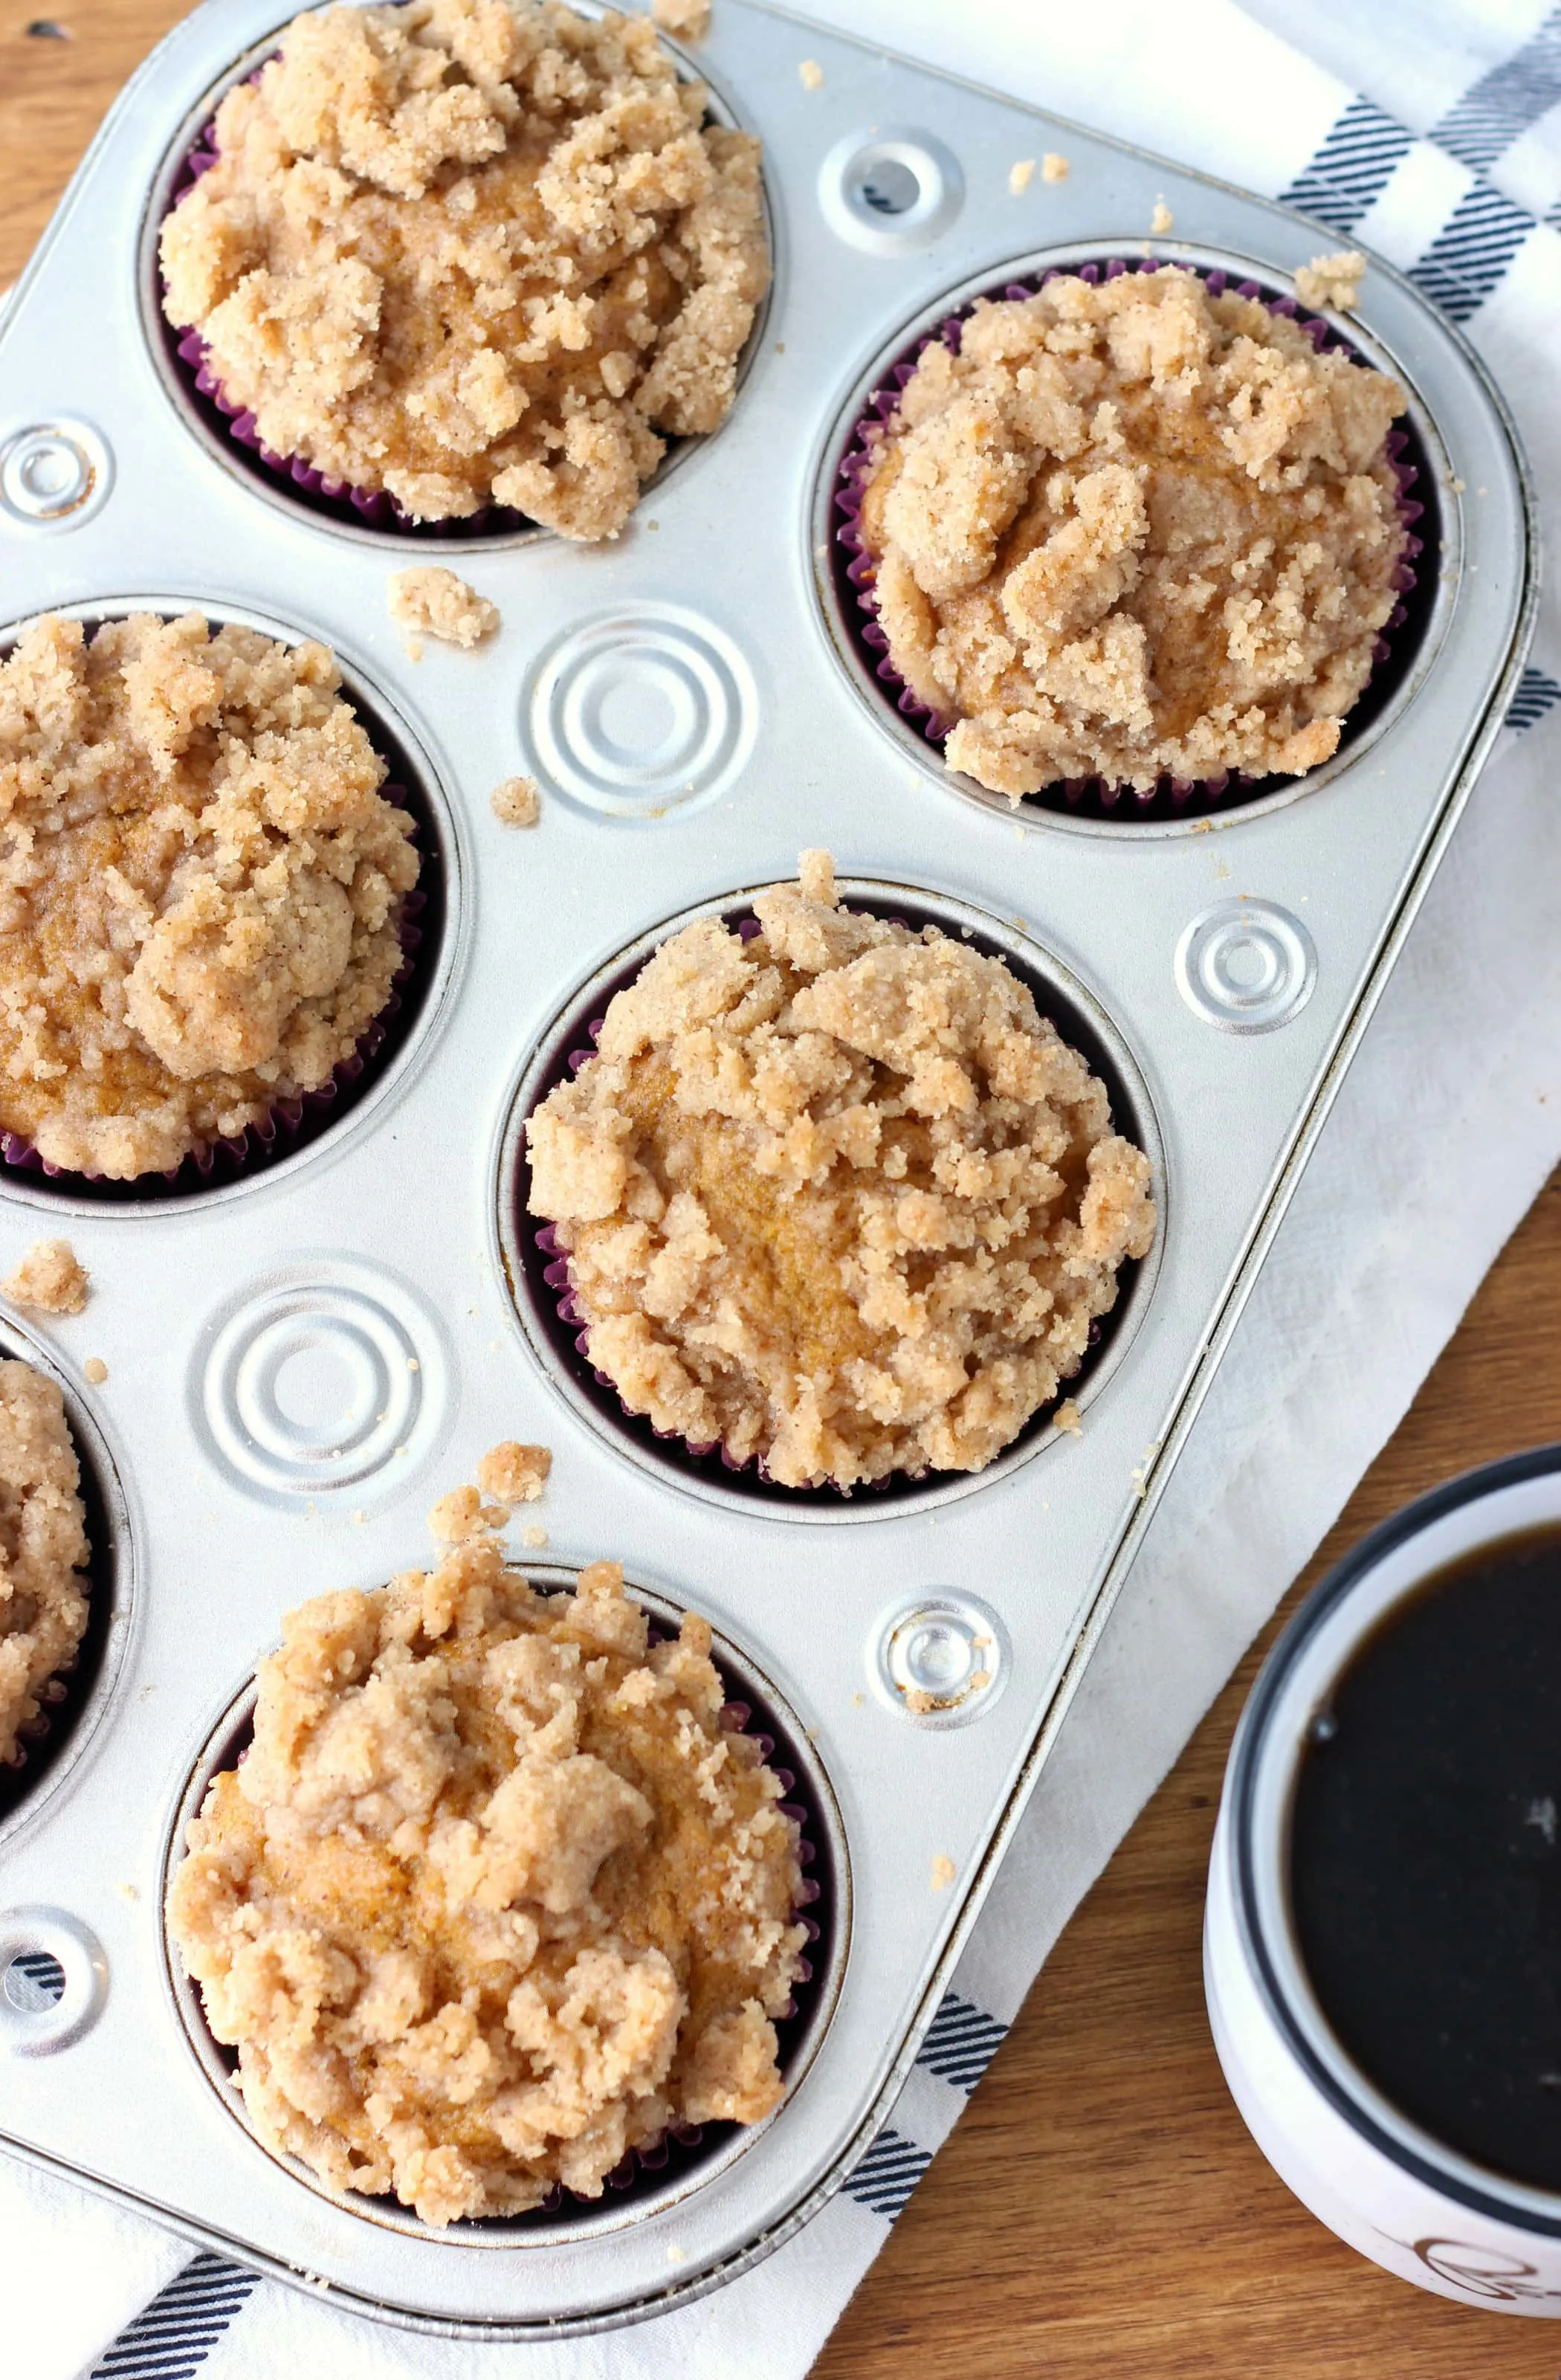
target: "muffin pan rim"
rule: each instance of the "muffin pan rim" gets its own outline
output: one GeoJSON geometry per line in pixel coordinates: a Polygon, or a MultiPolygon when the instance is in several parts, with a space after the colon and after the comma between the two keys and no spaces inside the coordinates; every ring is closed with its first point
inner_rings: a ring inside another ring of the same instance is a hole
{"type": "MultiPolygon", "coordinates": [[[[1410,421],[1434,483],[1438,544],[1421,557],[1422,578],[1434,575],[1435,589],[1400,684],[1356,737],[1345,714],[1340,748],[1327,760],[1252,800],[1222,803],[1176,818],[1135,818],[1124,808],[1105,818],[1011,801],[949,766],[914,722],[900,715],[892,689],[869,684],[860,654],[858,625],[842,606],[836,580],[836,501],[842,468],[870,398],[899,358],[951,316],[1003,285],[1075,264],[1121,258],[1131,272],[1152,245],[1139,233],[1112,239],[1070,241],[1023,252],[974,273],[903,322],[850,382],[811,455],[803,534],[816,625],[832,666],[901,757],[910,760],[938,787],[1003,820],[1022,820],[1026,830],[1149,843],[1210,832],[1273,815],[1338,780],[1371,754],[1411,706],[1445,645],[1462,590],[1463,535],[1459,508],[1442,500],[1453,476],[1445,444],[1412,372],[1386,342],[1356,319],[1326,308],[1309,309],[1373,366],[1398,378],[1410,400],[1400,419],[1410,421]]],[[[1231,281],[1283,282],[1283,272],[1239,251],[1180,242],[1159,263],[1227,273],[1231,281]]],[[[1352,712],[1371,691],[1369,679],[1352,712]]],[[[1370,270],[1385,269],[1373,255],[1370,270]]]]}
{"type": "MultiPolygon", "coordinates": [[[[361,1094],[304,1142],[264,1166],[190,1189],[103,1201],[71,1189],[47,1190],[18,1166],[6,1164],[0,1187],[43,1214],[81,1218],[177,1215],[249,1196],[293,1173],[319,1151],[339,1149],[357,1124],[401,1103],[451,1014],[469,955],[471,903],[464,896],[473,872],[459,805],[450,797],[445,771],[431,753],[427,729],[414,725],[400,704],[349,650],[315,631],[300,632],[277,618],[217,595],[85,598],[49,605],[46,613],[95,626],[146,613],[168,622],[198,611],[213,630],[228,625],[250,627],[287,646],[320,641],[332,652],[341,675],[341,692],[356,714],[362,704],[370,728],[381,715],[390,737],[414,764],[417,785],[408,789],[426,805],[442,869],[443,917],[416,1013],[401,1042],[361,1094]]],[[[44,614],[33,613],[0,622],[0,660],[7,656],[22,633],[44,614]]]]}
{"type": "MultiPolygon", "coordinates": [[[[274,55],[275,40],[299,11],[285,5],[272,30],[260,35],[186,114],[147,190],[135,238],[135,299],[146,358],[184,433],[238,484],[306,528],[379,551],[402,567],[438,564],[442,555],[476,559],[538,543],[572,542],[540,523],[476,534],[433,525],[416,531],[337,518],[290,490],[285,480],[217,431],[203,418],[173,349],[181,335],[163,311],[159,249],[162,227],[174,207],[174,188],[189,152],[223,99],[274,55]]],[[[668,450],[649,478],[641,483],[638,505],[655,495],[726,430],[765,351],[766,335],[786,259],[781,220],[761,169],[760,196],[771,274],[737,360],[734,396],[727,417],[714,432],[679,438],[667,434],[668,450]]],[[[681,45],[658,29],[658,39],[680,68],[679,80],[704,83],[710,98],[708,113],[721,128],[752,131],[727,91],[681,45]]],[[[575,12],[599,20],[612,12],[611,0],[567,0],[575,12]]]]}
{"type": "MultiPolygon", "coordinates": [[[[838,2007],[851,1954],[853,1922],[852,1866],[848,1833],[829,1769],[788,1700],[754,1658],[720,1629],[712,1629],[712,1656],[725,1683],[752,1697],[755,1723],[774,1715],[789,1732],[786,1758],[804,1763],[809,1833],[817,1826],[829,1866],[833,1901],[828,1937],[809,1948],[826,1965],[803,2029],[784,2056],[783,2095],[770,2114],[756,2124],[738,2126],[697,2164],[659,2184],[635,2185],[629,2204],[618,2204],[610,2187],[593,2207],[562,2222],[536,2214],[508,2222],[493,2218],[440,2228],[425,2222],[393,2196],[336,2195],[296,2156],[269,2147],[251,2123],[236,2085],[223,2071],[221,2051],[205,2020],[200,1987],[185,1972],[166,1924],[166,1901],[175,1871],[185,1854],[185,1831],[252,1718],[259,1691],[254,1670],[224,1707],[188,1767],[184,1786],[163,1826],[157,1857],[159,1937],[163,1994],[197,2064],[220,2103],[255,2148],[297,2184],[333,2207],[404,2238],[482,2252],[526,2253],[617,2237],[626,2228],[679,2207],[736,2164],[780,2118],[815,2063],[838,2007]]],[[[574,1591],[578,1572],[568,1564],[511,1557],[505,1565],[547,1592],[574,1591]]],[[[626,1592],[654,1620],[674,1627],[694,1606],[625,1578],[626,1592]]]]}
{"type": "Polygon", "coordinates": [[[1131,1111],[1125,1119],[1113,1109],[1112,1128],[1140,1145],[1150,1162],[1157,1227],[1148,1254],[1131,1263],[1128,1285],[1104,1317],[1110,1337],[1096,1359],[1087,1352],[1078,1372],[1060,1385],[1058,1401],[1030,1417],[1015,1439],[979,1471],[928,1474],[926,1484],[906,1481],[891,1498],[865,1486],[831,1502],[809,1503],[774,1488],[762,1498],[687,1468],[675,1451],[662,1457],[600,1410],[538,1322],[521,1288],[532,1272],[515,1194],[524,1177],[526,1123],[538,1103],[562,1032],[574,1017],[585,1015],[632,966],[637,972],[670,936],[703,917],[729,916],[777,884],[773,879],[712,896],[649,928],[579,981],[536,1039],[504,1095],[499,1135],[489,1161],[490,1229],[495,1263],[507,1291],[507,1312],[552,1393],[613,1452],[667,1486],[708,1504],[799,1524],[829,1527],[928,1512],[1003,1482],[1054,1446],[1058,1432],[1043,1426],[1057,1402],[1071,1399],[1083,1416],[1096,1403],[1125,1360],[1151,1306],[1165,1249],[1171,1196],[1166,1144],[1149,1082],[1128,1038],[1100,996],[1059,955],[974,904],[902,879],[841,875],[835,881],[841,902],[889,916],[902,901],[957,939],[963,925],[1013,961],[1021,981],[1056,990],[1078,1010],[1103,1047],[1131,1111]]]}

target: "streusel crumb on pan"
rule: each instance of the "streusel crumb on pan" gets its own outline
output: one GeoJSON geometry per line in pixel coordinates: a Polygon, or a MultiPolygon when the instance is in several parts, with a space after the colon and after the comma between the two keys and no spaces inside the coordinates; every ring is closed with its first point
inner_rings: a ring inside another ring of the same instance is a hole
{"type": "Polygon", "coordinates": [[[22,1361],[0,1359],[0,1764],[15,1765],[24,1751],[20,1731],[39,1717],[44,1686],[73,1659],[86,1628],[90,1609],[84,1572],[89,1557],[79,1464],[57,1385],[22,1361]]]}
{"type": "Polygon", "coordinates": [[[281,33],[281,56],[225,97],[216,114],[217,160],[168,216],[160,242],[169,321],[198,330],[227,399],[252,411],[264,443],[363,491],[387,491],[413,518],[435,520],[507,505],[573,539],[616,535],[672,436],[713,431],[731,407],[739,356],[769,276],[756,140],[707,122],[704,87],[680,81],[648,17],[580,17],[557,0],[406,0],[404,6],[337,6],[298,17],[281,33]]]}
{"type": "Polygon", "coordinates": [[[410,660],[420,660],[424,636],[469,650],[494,634],[502,624],[498,607],[450,570],[440,566],[417,566],[391,575],[388,584],[388,604],[392,619],[401,627],[410,660]]]}
{"type": "Polygon", "coordinates": [[[1229,290],[1212,296],[1193,273],[1168,268],[1091,284],[1061,274],[1028,298],[980,304],[962,324],[957,354],[938,339],[926,347],[868,467],[860,522],[891,662],[922,702],[954,723],[944,748],[949,766],[1016,801],[1059,781],[1094,777],[1147,791],[1162,777],[1200,781],[1228,771],[1300,774],[1329,757],[1373,668],[1375,641],[1394,607],[1405,535],[1386,437],[1407,400],[1398,382],[1336,351],[1317,352],[1301,326],[1229,290]]]}
{"type": "Polygon", "coordinates": [[[753,904],[762,931],[746,941],[714,917],[685,927],[609,1005],[595,1055],[529,1119],[530,1211],[553,1222],[596,1366],[611,1378],[627,1408],[696,1445],[720,1440],[734,1462],[757,1456],[778,1484],[850,1487],[900,1471],[980,1470],[1079,1369],[1094,1320],[1115,1304],[1120,1264],[1149,1250],[1156,1223],[1147,1158],[1112,1128],[1107,1092],[1005,965],[959,941],[841,907],[827,853],[804,853],[799,885],[772,888],[753,904]]]}
{"type": "Polygon", "coordinates": [[[0,1130],[30,1140],[53,1166],[122,1179],[175,1167],[188,1156],[263,1120],[277,1104],[325,1084],[381,1013],[401,964],[400,906],[418,874],[410,818],[380,793],[386,768],[345,699],[333,657],[317,642],[285,647],[243,626],[216,630],[194,613],[169,623],[141,614],[86,632],[79,622],[49,616],[30,629],[0,669],[0,1130]]]}
{"type": "MultiPolygon", "coordinates": [[[[755,1742],[720,1725],[724,1693],[704,1621],[687,1615],[676,1640],[654,1644],[613,1560],[590,1563],[572,1594],[541,1595],[507,1566],[495,1531],[506,1515],[470,1490],[467,1524],[433,1572],[410,1571],[377,1591],[329,1594],[288,1615],[280,1651],[260,1664],[252,1749],[211,1787],[170,1888],[168,1925],[218,2040],[236,2046],[244,2102],[262,2138],[302,2159],[333,2192],[392,2192],[430,2224],[533,2208],[558,2184],[592,2198],[628,2152],[683,2122],[760,2120],[781,2095],[774,2022],[787,2005],[804,1946],[797,1829],[755,1742]]],[[[450,1497],[441,1501],[441,1535],[451,1536],[450,1497]]]]}
{"type": "Polygon", "coordinates": [[[84,1311],[90,1295],[90,1277],[67,1239],[51,1238],[34,1241],[11,1274],[0,1281],[0,1293],[14,1304],[55,1316],[76,1316],[84,1311]]]}

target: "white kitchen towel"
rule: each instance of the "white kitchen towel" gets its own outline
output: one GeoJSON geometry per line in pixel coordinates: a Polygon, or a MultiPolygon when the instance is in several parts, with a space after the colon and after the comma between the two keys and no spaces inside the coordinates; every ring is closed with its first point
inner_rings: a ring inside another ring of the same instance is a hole
{"type": "MultiPolygon", "coordinates": [[[[1547,604],[1531,669],[1329,1123],[891,2124],[810,2228],[752,2274],[705,2301],[625,2333],[542,2347],[447,2346],[387,2330],[252,2276],[18,2165],[0,2162],[0,2282],[11,2367],[33,2379],[271,2380],[280,2369],[318,2380],[633,2380],[675,2369],[684,2380],[800,2380],[974,2085],[1066,1919],[1403,1412],[1486,1269],[1561,1154],[1561,815],[1550,786],[1561,757],[1560,623],[1547,604]]],[[[1303,207],[1329,234],[1319,248],[1360,240],[1396,261],[1465,327],[1505,386],[1527,440],[1547,519],[1560,507],[1561,237],[1543,218],[1561,192],[1561,17],[1515,0],[1420,0],[1362,11],[1326,0],[1099,0],[1087,11],[1021,0],[812,0],[815,16],[1303,207]]]]}

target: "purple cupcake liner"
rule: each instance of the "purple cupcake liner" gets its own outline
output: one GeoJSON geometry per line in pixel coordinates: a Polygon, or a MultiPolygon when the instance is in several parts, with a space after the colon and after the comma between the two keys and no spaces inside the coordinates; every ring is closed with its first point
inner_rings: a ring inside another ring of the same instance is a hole
{"type": "MultiPolygon", "coordinates": [[[[696,1443],[659,1429],[623,1404],[612,1378],[591,1363],[586,1316],[575,1294],[567,1257],[551,1224],[538,1224],[528,1207],[530,1173],[522,1141],[516,1178],[505,1192],[514,1201],[526,1295],[534,1316],[594,1405],[618,1432],[696,1480],[719,1481],[762,1504],[814,1506],[837,1511],[858,1498],[890,1502],[913,1500],[966,1475],[951,1472],[895,1473],[846,1491],[833,1485],[793,1488],[771,1479],[760,1456],[736,1459],[720,1440],[696,1443]]],[[[975,950],[999,959],[1028,985],[1041,1011],[1106,1086],[1117,1129],[1142,1142],[1144,1137],[1128,1088],[1086,1017],[1058,987],[1017,965],[1011,954],[974,932],[961,936],[975,950]]],[[[1057,1407],[1082,1389],[1125,1309],[1139,1264],[1128,1259],[1119,1270],[1117,1301],[1108,1314],[1092,1321],[1086,1352],[1076,1372],[1027,1420],[1004,1454],[1049,1431],[1057,1407]]],[[[578,1013],[556,1029],[552,1051],[532,1111],[592,1058],[605,1017],[578,1013]]],[[[899,903],[894,909],[873,913],[918,930],[927,923],[948,930],[939,917],[899,903]]],[[[722,920],[746,942],[762,930],[751,908],[734,906],[722,920]]],[[[628,967],[596,1003],[603,1008],[643,971],[644,961],[628,967]]]]}
{"type": "MultiPolygon", "coordinates": [[[[800,1959],[792,1997],[774,2022],[783,2082],[811,2031],[833,1966],[840,1884],[828,1830],[800,1780],[806,1771],[787,1723],[744,1689],[743,1699],[729,1695],[719,1715],[722,1732],[749,1736],[780,1780],[784,1797],[777,1807],[797,1826],[800,1882],[792,1919],[805,1930],[807,1948],[800,1959]]],[[[521,2214],[461,2218],[438,2235],[448,2240],[525,2235],[542,2225],[587,2221],[610,2203],[614,2212],[652,2196],[672,2183],[694,2184],[731,2141],[754,2128],[721,2120],[696,2125],[676,2122],[660,2136],[634,2148],[604,2179],[602,2194],[592,2198],[556,2183],[539,2204],[521,2214]]],[[[209,1779],[243,1762],[253,1738],[252,1708],[208,1766],[209,1779]]],[[[344,2202],[377,2220],[399,2201],[348,2192],[344,2202]]],[[[231,2076],[237,2073],[237,2051],[207,2034],[212,2049],[231,2076]]],[[[677,1631],[650,1613],[650,1644],[668,1641],[677,1631]]],[[[192,1982],[189,1998],[204,2022],[204,1998],[192,1982]]]]}
{"type": "Polygon", "coordinates": [[[446,908],[443,857],[430,806],[399,742],[355,692],[343,694],[389,771],[380,792],[410,816],[420,863],[419,879],[402,902],[399,928],[402,956],[386,1002],[348,1057],[340,1062],[325,1084],[274,1105],[266,1116],[235,1137],[209,1144],[163,1172],[120,1179],[57,1168],[42,1159],[31,1140],[0,1127],[0,1165],[29,1177],[38,1187],[105,1204],[139,1204],[186,1196],[267,1170],[318,1140],[366,1094],[409,1037],[421,1009],[442,938],[446,908]]]}
{"type": "MultiPolygon", "coordinates": [[[[913,692],[889,656],[889,639],[878,620],[873,562],[859,527],[865,476],[921,354],[938,339],[957,354],[964,322],[982,301],[1023,300],[1069,272],[1092,284],[1130,272],[1155,273],[1175,259],[1110,260],[1051,268],[1030,280],[1008,280],[978,294],[907,346],[881,376],[853,427],[835,472],[834,507],[838,516],[830,555],[839,608],[875,693],[905,718],[939,756],[956,720],[937,713],[913,692]]],[[[1411,667],[1434,591],[1434,569],[1422,580],[1412,565],[1430,541],[1434,555],[1440,542],[1434,481],[1413,428],[1390,431],[1385,446],[1399,486],[1398,514],[1407,536],[1393,584],[1401,597],[1375,641],[1372,676],[1345,720],[1338,752],[1378,715],[1411,667]]],[[[1129,823],[1179,819],[1218,808],[1235,810],[1298,779],[1226,771],[1201,781],[1163,779],[1146,793],[1095,778],[1065,780],[1022,798],[1022,807],[1129,823]]],[[[1369,360],[1326,321],[1303,313],[1294,298],[1189,262],[1180,269],[1196,273],[1212,296],[1229,289],[1297,323],[1319,352],[1335,348],[1361,362],[1369,360]]]]}

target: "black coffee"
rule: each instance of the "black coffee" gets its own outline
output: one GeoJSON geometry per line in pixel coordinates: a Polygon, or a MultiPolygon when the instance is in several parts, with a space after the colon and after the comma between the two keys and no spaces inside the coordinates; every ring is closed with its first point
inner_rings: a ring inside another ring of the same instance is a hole
{"type": "Polygon", "coordinates": [[[1301,1762],[1292,1828],[1292,1895],[1303,1959],[1326,2017],[1355,2061],[1406,2116],[1480,2164],[1532,2185],[1561,2190],[1561,1530],[1550,1528],[1504,1541],[1445,1571],[1391,1615],[1349,1666],[1301,1762]]]}

